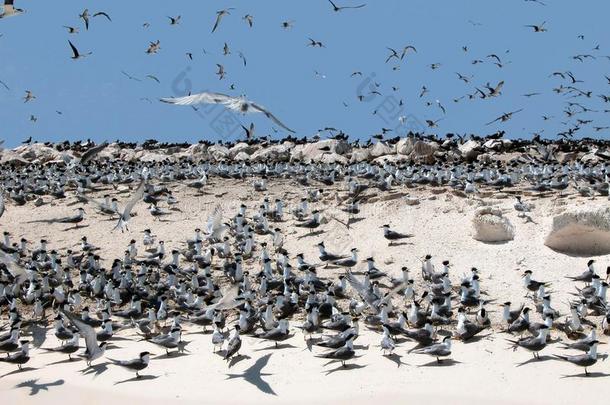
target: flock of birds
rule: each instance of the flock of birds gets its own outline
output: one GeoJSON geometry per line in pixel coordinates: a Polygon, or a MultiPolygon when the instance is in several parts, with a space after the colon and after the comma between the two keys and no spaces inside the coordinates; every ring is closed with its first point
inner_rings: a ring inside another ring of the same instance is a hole
{"type": "MultiPolygon", "coordinates": [[[[567,139],[607,131],[610,126],[600,122],[610,111],[607,106],[610,98],[603,89],[597,91],[585,86],[585,81],[570,67],[549,72],[547,80],[552,80],[549,91],[562,98],[563,109],[554,114],[544,113],[539,120],[546,125],[552,122],[559,123],[562,130],[549,136],[559,136],[567,139]]],[[[502,96],[504,87],[510,82],[497,78],[477,78],[474,73],[456,72],[450,73],[459,81],[469,88],[467,94],[454,94],[449,102],[433,92],[431,84],[423,84],[418,94],[413,94],[411,103],[420,102],[430,109],[425,120],[425,130],[435,131],[450,109],[449,103],[476,102],[488,102],[502,96]]],[[[188,105],[196,109],[196,104],[207,103],[221,104],[240,113],[261,112],[272,121],[274,132],[284,131],[295,132],[267,109],[243,96],[232,96],[219,92],[208,92],[193,94],[189,93],[180,97],[162,98],[161,101],[181,105],[188,105]]],[[[375,96],[394,97],[400,108],[404,108],[408,96],[401,93],[400,86],[396,83],[388,84],[369,79],[360,85],[356,97],[358,102],[364,102],[375,96]]],[[[400,47],[388,47],[383,65],[391,64],[393,72],[399,72],[404,63],[417,63],[418,48],[413,44],[407,44],[400,47]]],[[[510,50],[492,52],[486,55],[477,55],[470,57],[471,51],[468,45],[462,45],[463,56],[469,59],[473,69],[484,64],[494,64],[500,73],[504,67],[514,61],[509,61],[510,50]]],[[[601,53],[600,44],[571,56],[569,60],[578,64],[597,63],[610,57],[601,53]]],[[[105,11],[91,12],[86,8],[78,16],[85,30],[92,29],[93,21],[102,19],[112,24],[112,17],[105,11]]],[[[224,20],[235,16],[236,8],[226,8],[217,12],[210,32],[215,35],[220,31],[224,20]]],[[[367,4],[339,5],[331,0],[327,0],[330,12],[364,12],[367,4]]],[[[523,111],[522,107],[489,119],[484,125],[501,124],[510,120],[517,114],[523,111]]],[[[394,122],[389,123],[379,131],[382,136],[389,132],[395,131],[410,118],[404,114],[393,118],[394,122]]],[[[24,10],[14,7],[14,0],[6,0],[0,19],[24,14],[24,10]]],[[[121,70],[122,74],[130,81],[147,81],[162,82],[155,74],[148,74],[143,78],[121,70]]],[[[547,35],[549,29],[546,21],[536,24],[524,25],[536,35],[547,35]]],[[[80,51],[72,41],[68,39],[72,59],[77,60],[93,54],[80,51]]],[[[161,40],[151,41],[145,51],[149,56],[161,52],[161,40]]],[[[229,76],[224,64],[220,62],[215,64],[217,68],[216,74],[221,81],[229,76]]],[[[241,19],[251,29],[255,28],[255,16],[246,12],[241,19]]],[[[325,42],[309,37],[306,46],[314,48],[326,48],[325,42]]],[[[171,26],[177,26],[183,23],[182,15],[167,16],[167,23],[171,26]]],[[[81,28],[76,24],[64,26],[70,36],[78,35],[81,28]]],[[[444,63],[435,62],[427,64],[432,71],[447,69],[444,63]]],[[[225,42],[221,52],[224,57],[233,54],[231,44],[225,42]]],[[[27,90],[23,98],[26,103],[37,99],[32,90],[27,90]]],[[[525,99],[532,99],[543,94],[542,90],[522,94],[525,99]]],[[[356,70],[346,74],[350,79],[364,77],[363,72],[356,70]]],[[[291,29],[295,21],[287,20],[280,24],[283,29],[291,29]]],[[[243,52],[239,51],[238,55],[245,69],[249,65],[243,52]]],[[[186,51],[186,56],[191,62],[195,55],[194,51],[186,51]]],[[[244,127],[244,135],[251,138],[253,131],[244,127]]],[[[534,135],[544,134],[544,129],[529,131],[534,135]]],[[[476,28],[483,24],[470,20],[469,24],[476,28]]],[[[316,71],[315,77],[325,79],[326,75],[316,71]]],[[[237,90],[236,83],[230,83],[228,90],[237,90]]],[[[36,123],[39,119],[32,113],[29,120],[36,123]]],[[[539,6],[547,6],[542,2],[525,1],[539,6]]],[[[148,21],[141,26],[146,30],[152,26],[148,21]]],[[[342,100],[343,106],[349,108],[351,101],[342,100]]],[[[141,97],[140,100],[152,103],[150,97],[141,97]]],[[[379,114],[379,107],[372,111],[373,116],[379,114]]],[[[580,40],[585,41],[584,35],[577,35],[580,40]]],[[[7,83],[0,82],[9,91],[7,83]]],[[[606,80],[610,83],[610,77],[606,76],[606,80]]]]}
{"type": "MultiPolygon", "coordinates": [[[[188,342],[181,338],[185,327],[211,328],[211,342],[226,361],[238,361],[244,334],[275,343],[278,349],[299,330],[309,347],[327,348],[316,356],[347,366],[363,349],[354,344],[363,326],[380,333],[379,344],[385,356],[391,357],[402,340],[416,343],[408,352],[426,354],[441,362],[452,354],[452,341],[472,342],[502,331],[511,346],[531,351],[535,359],[548,345],[560,342],[563,347],[584,353],[555,356],[585,369],[586,376],[598,358],[598,330],[610,335],[610,314],[606,300],[610,270],[599,276],[591,259],[582,274],[571,278],[577,285],[567,315],[553,308],[548,283],[534,279],[531,270],[521,276],[527,298],[522,304],[503,302],[502,323],[493,325],[488,312],[500,304],[501,297],[488,297],[476,268],[458,279],[447,260],[437,264],[430,254],[423,258],[421,270],[414,274],[405,266],[398,277],[379,269],[375,258],[369,257],[363,272],[356,247],[347,255],[330,252],[321,240],[317,259],[285,248],[286,234],[293,230],[305,232],[298,239],[327,235],[330,221],[336,221],[346,233],[358,219],[359,203],[366,203],[368,189],[388,191],[397,185],[437,184],[476,193],[475,187],[512,189],[529,182],[540,185],[558,178],[560,183],[544,186],[566,191],[561,182],[607,179],[605,165],[547,164],[542,162],[503,168],[480,165],[382,166],[364,162],[347,166],[292,163],[233,163],[229,162],[129,163],[94,159],[105,145],[93,145],[82,151],[80,161],[65,165],[32,165],[22,169],[7,167],[0,175],[5,195],[0,196],[0,219],[7,205],[37,204],[43,197],[78,206],[75,216],[30,221],[65,224],[71,229],[86,230],[86,204],[117,222],[112,231],[133,232],[129,226],[135,205],[146,203],[153,218],[170,217],[181,205],[170,188],[181,184],[199,194],[211,188],[210,178],[251,180],[254,193],[266,194],[266,179],[287,178],[306,189],[304,197],[293,207],[279,198],[272,202],[265,196],[256,209],[243,204],[229,213],[218,204],[203,230],[197,227],[193,236],[174,241],[171,251],[151,229],[143,230],[142,240],[133,239],[120,257],[100,256],[100,248],[85,236],[77,249],[55,250],[53,240],[41,240],[37,247],[24,238],[17,242],[7,230],[0,245],[0,312],[4,321],[0,338],[0,362],[16,365],[19,369],[31,359],[31,344],[38,350],[74,355],[80,350],[81,337],[85,343],[83,356],[88,366],[105,356],[113,363],[138,373],[148,366],[152,352],[142,351],[136,359],[112,359],[107,351],[119,330],[124,340],[128,333],[168,352],[185,351],[188,342]],[[348,217],[344,220],[316,206],[333,189],[341,193],[339,211],[348,217]],[[122,210],[110,193],[121,191],[134,190],[122,210]],[[335,279],[317,276],[320,266],[338,269],[335,279]],[[62,342],[55,348],[44,344],[50,333],[62,342]],[[105,192],[104,200],[96,200],[91,194],[105,192]]],[[[401,232],[386,224],[380,234],[392,247],[418,236],[401,232]]],[[[530,212],[531,205],[519,196],[514,208],[523,215],[530,212]]]]}

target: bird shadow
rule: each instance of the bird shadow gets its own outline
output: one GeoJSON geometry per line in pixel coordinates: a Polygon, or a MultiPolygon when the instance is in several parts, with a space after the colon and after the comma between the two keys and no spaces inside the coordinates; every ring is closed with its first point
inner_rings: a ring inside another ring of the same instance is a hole
{"type": "Polygon", "coordinates": [[[270,353],[265,355],[260,358],[251,366],[242,373],[240,374],[227,374],[227,379],[243,378],[244,380],[257,387],[261,392],[272,395],[277,395],[269,384],[261,377],[273,375],[271,374],[263,373],[263,370],[266,366],[272,354],[270,353]]]}
{"type": "Polygon", "coordinates": [[[18,374],[24,372],[37,370],[37,368],[29,367],[25,367],[23,368],[14,370],[5,374],[1,376],[0,375],[0,379],[11,375],[18,374]]]}
{"type": "Polygon", "coordinates": [[[325,375],[327,376],[334,373],[341,371],[348,371],[352,370],[361,369],[366,367],[369,365],[360,365],[355,363],[351,363],[353,364],[339,365],[338,367],[328,370],[324,371],[325,375]]]}
{"type": "Polygon", "coordinates": [[[389,242],[388,247],[395,247],[400,246],[413,245],[413,243],[407,242],[401,242],[399,243],[390,243],[389,242]]]}
{"type": "Polygon", "coordinates": [[[96,377],[108,370],[108,365],[112,363],[106,362],[90,366],[81,370],[78,370],[84,375],[88,375],[93,374],[94,377],[96,377]]]}
{"type": "Polygon", "coordinates": [[[453,366],[459,364],[461,364],[461,362],[453,359],[442,359],[440,362],[436,360],[417,366],[418,367],[448,367],[453,366]]]}
{"type": "Polygon", "coordinates": [[[230,359],[228,364],[228,368],[230,368],[242,361],[251,359],[251,357],[247,355],[237,355],[239,356],[234,356],[230,359]]]}
{"type": "Polygon", "coordinates": [[[30,379],[32,380],[27,380],[16,385],[14,388],[29,388],[30,390],[29,396],[37,395],[41,391],[48,391],[48,388],[54,386],[59,386],[64,384],[66,382],[62,379],[58,379],[58,380],[46,383],[38,383],[39,379],[30,379]]]}
{"type": "Polygon", "coordinates": [[[601,372],[591,372],[587,374],[583,373],[571,375],[562,375],[561,377],[562,379],[569,378],[597,378],[610,377],[610,374],[605,373],[601,372]]]}
{"type": "Polygon", "coordinates": [[[61,231],[65,232],[75,230],[79,230],[83,228],[87,228],[90,226],[88,225],[84,225],[82,226],[75,226],[66,228],[61,231]]]}
{"type": "Polygon", "coordinates": [[[405,363],[401,360],[402,356],[401,356],[396,353],[390,353],[392,354],[384,355],[382,356],[390,360],[396,364],[398,368],[402,365],[410,365],[407,363],[405,363]]]}
{"type": "Polygon", "coordinates": [[[171,352],[156,356],[156,357],[153,358],[157,360],[164,359],[173,359],[182,357],[187,356],[190,354],[178,351],[174,351],[172,352],[171,352]]]}
{"type": "Polygon", "coordinates": [[[123,383],[142,381],[153,380],[159,378],[159,375],[141,375],[139,376],[138,376],[123,380],[114,383],[114,385],[125,384],[123,383]]]}
{"type": "Polygon", "coordinates": [[[49,366],[55,365],[72,363],[77,362],[82,360],[79,358],[68,358],[70,359],[66,359],[54,362],[47,364],[49,366]]]}
{"type": "Polygon", "coordinates": [[[294,346],[288,343],[284,344],[273,345],[266,347],[254,350],[254,351],[258,352],[258,351],[277,350],[289,348],[296,348],[296,346],[294,346]]]}
{"type": "Polygon", "coordinates": [[[466,340],[465,340],[461,342],[465,344],[476,343],[493,335],[490,333],[487,334],[483,335],[476,335],[466,340]]]}
{"type": "Polygon", "coordinates": [[[308,237],[318,236],[324,233],[324,231],[323,230],[319,230],[321,231],[310,232],[300,236],[296,239],[302,239],[308,237]]]}
{"type": "Polygon", "coordinates": [[[556,360],[556,359],[550,356],[542,356],[538,358],[536,358],[532,357],[532,358],[524,362],[516,364],[516,367],[520,367],[531,363],[541,362],[551,360],[556,360]]]}

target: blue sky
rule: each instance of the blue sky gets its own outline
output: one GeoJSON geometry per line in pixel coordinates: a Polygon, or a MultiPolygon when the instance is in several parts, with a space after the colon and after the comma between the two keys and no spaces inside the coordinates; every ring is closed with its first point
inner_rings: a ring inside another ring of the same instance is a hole
{"type": "MultiPolygon", "coordinates": [[[[83,139],[141,141],[151,138],[167,141],[196,141],[200,139],[237,139],[243,134],[236,122],[255,123],[258,135],[281,136],[263,116],[226,114],[222,107],[200,109],[198,114],[190,108],[159,103],[158,98],[208,90],[234,95],[243,94],[268,108],[300,136],[312,136],[321,127],[338,127],[355,138],[365,139],[385,128],[396,128],[398,134],[431,120],[443,119],[430,131],[487,134],[503,128],[511,137],[523,137],[544,129],[543,136],[552,137],[564,127],[566,101],[574,101],[596,110],[610,109],[597,95],[610,93],[604,74],[610,76],[610,53],[609,2],[600,0],[577,2],[546,0],[547,6],[521,0],[421,1],[405,0],[369,1],[363,9],[334,12],[327,0],[287,1],[122,1],[114,0],[69,2],[15,1],[27,13],[0,21],[0,79],[10,87],[10,92],[0,86],[0,137],[12,147],[31,135],[35,140],[51,141],[83,139]],[[553,72],[570,70],[581,81],[579,88],[593,91],[593,98],[556,95],[551,89],[570,82],[548,76],[553,72]],[[494,85],[502,79],[506,82],[500,98],[451,101],[455,98],[470,94],[488,82],[494,85]],[[390,46],[399,50],[409,44],[418,48],[401,62],[384,63],[390,46]],[[78,16],[86,6],[91,12],[106,11],[113,22],[96,16],[87,32],[78,16]],[[525,110],[506,123],[484,125],[502,114],[521,108],[525,110]],[[94,54],[81,60],[70,60],[69,38],[82,51],[94,54]],[[211,32],[217,10],[234,7],[215,33],[211,32]],[[370,82],[380,83],[379,93],[357,100],[359,89],[370,87],[370,82]],[[535,33],[523,25],[545,22],[549,32],[535,33]],[[145,54],[149,41],[161,41],[161,50],[155,55],[145,54]],[[570,58],[576,54],[595,54],[597,59],[580,62],[570,58]],[[217,63],[223,64],[228,74],[222,81],[215,75],[217,63]],[[498,69],[486,55],[497,54],[506,65],[498,69]],[[324,43],[326,48],[307,47],[309,37],[324,43]],[[458,80],[455,72],[474,77],[470,85],[458,80]],[[38,99],[24,104],[25,90],[31,90],[38,99]],[[69,35],[63,25],[80,27],[80,34],[69,35]],[[241,18],[248,13],[255,17],[252,29],[241,18]],[[167,16],[183,16],[179,25],[171,26],[167,16]],[[282,21],[294,21],[292,30],[281,29],[282,21]],[[446,116],[433,104],[438,99],[447,110],[446,116]],[[405,104],[400,112],[392,108],[400,98],[405,104]],[[231,55],[222,56],[223,43],[229,44],[231,55]],[[120,71],[127,72],[143,81],[128,80],[120,71]],[[540,91],[542,95],[526,99],[522,94],[540,91]],[[397,115],[407,116],[407,124],[401,127],[397,115]],[[424,84],[430,91],[425,97],[418,98],[424,84]],[[237,52],[244,53],[248,65],[244,67],[237,52]],[[364,77],[349,77],[353,71],[361,71],[364,77]],[[157,77],[161,83],[145,78],[149,73],[157,77]],[[542,114],[555,117],[543,122],[542,114]],[[432,63],[442,64],[432,71],[432,63]],[[474,59],[485,61],[473,66],[474,59]],[[185,54],[192,51],[192,62],[185,54]]],[[[592,127],[610,125],[609,113],[585,113],[573,118],[595,120],[580,131],[579,136],[608,137],[609,130],[593,131],[592,127]]],[[[359,5],[359,1],[341,0],[338,5],[359,5]]]]}

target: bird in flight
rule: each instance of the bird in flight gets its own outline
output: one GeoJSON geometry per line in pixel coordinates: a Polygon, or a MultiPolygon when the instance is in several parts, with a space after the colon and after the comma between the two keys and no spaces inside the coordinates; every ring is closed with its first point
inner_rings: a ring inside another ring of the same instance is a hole
{"type": "Polygon", "coordinates": [[[4,0],[4,7],[2,13],[0,13],[0,19],[2,18],[6,18],[18,15],[24,13],[24,10],[19,8],[15,8],[14,5],[14,0],[4,0]]]}
{"type": "Polygon", "coordinates": [[[71,58],[75,60],[82,58],[83,58],[92,54],[92,52],[89,52],[85,54],[80,54],[78,50],[75,46],[71,41],[68,41],[73,53],[72,57],[71,58]]]}
{"type": "Polygon", "coordinates": [[[252,28],[253,26],[254,16],[248,14],[241,18],[250,26],[248,27],[252,28]]]}
{"type": "Polygon", "coordinates": [[[214,26],[213,25],[212,34],[217,29],[220,23],[220,22],[225,15],[230,15],[229,10],[234,10],[234,8],[227,8],[229,9],[225,9],[217,11],[217,14],[214,26]]]}
{"type": "Polygon", "coordinates": [[[79,33],[79,29],[75,27],[67,26],[62,26],[67,29],[69,34],[77,34],[79,33]]]}
{"type": "Polygon", "coordinates": [[[326,46],[320,41],[317,41],[311,38],[308,38],[310,42],[308,45],[308,46],[315,47],[319,47],[321,48],[326,46]]]}
{"type": "Polygon", "coordinates": [[[485,124],[486,125],[490,125],[494,123],[499,121],[501,122],[505,122],[511,119],[513,115],[517,113],[522,111],[524,109],[520,109],[509,113],[505,113],[501,115],[501,116],[490,122],[485,124]]]}
{"type": "Polygon", "coordinates": [[[331,5],[332,5],[333,9],[334,12],[338,12],[343,10],[346,9],[358,9],[366,6],[366,4],[361,4],[357,6],[337,6],[332,0],[328,0],[331,5]]]}
{"type": "Polygon", "coordinates": [[[26,103],[35,99],[36,99],[36,97],[30,90],[26,90],[26,95],[24,97],[24,103],[26,103]]]}
{"type": "Polygon", "coordinates": [[[166,17],[170,19],[170,25],[178,25],[180,21],[181,17],[179,14],[177,17],[172,17],[170,16],[166,17]]]}
{"type": "Polygon", "coordinates": [[[269,119],[277,125],[294,134],[294,131],[285,125],[275,116],[268,110],[262,106],[254,102],[248,100],[243,96],[237,97],[233,97],[220,93],[204,92],[197,94],[175,98],[162,98],[160,101],[167,103],[176,105],[189,106],[201,104],[221,104],[234,111],[244,114],[252,112],[257,113],[262,113],[269,119]]]}
{"type": "Polygon", "coordinates": [[[150,42],[148,49],[146,51],[147,54],[155,54],[161,49],[160,46],[160,40],[155,41],[157,42],[150,42]]]}
{"type": "Polygon", "coordinates": [[[543,26],[547,23],[546,22],[545,20],[542,24],[538,25],[525,25],[525,27],[531,28],[535,31],[533,32],[547,32],[547,29],[543,26]]]}

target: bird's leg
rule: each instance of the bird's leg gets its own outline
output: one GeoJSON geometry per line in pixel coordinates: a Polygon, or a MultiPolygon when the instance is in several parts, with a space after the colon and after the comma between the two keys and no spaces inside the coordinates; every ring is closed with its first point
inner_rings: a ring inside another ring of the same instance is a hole
{"type": "Polygon", "coordinates": [[[275,346],[277,349],[278,345],[278,342],[275,342],[275,346]]]}
{"type": "Polygon", "coordinates": [[[589,376],[589,374],[586,367],[585,368],[585,375],[588,376],[589,376]]]}
{"type": "Polygon", "coordinates": [[[136,372],[136,378],[140,378],[141,377],[137,371],[136,372]]]}

